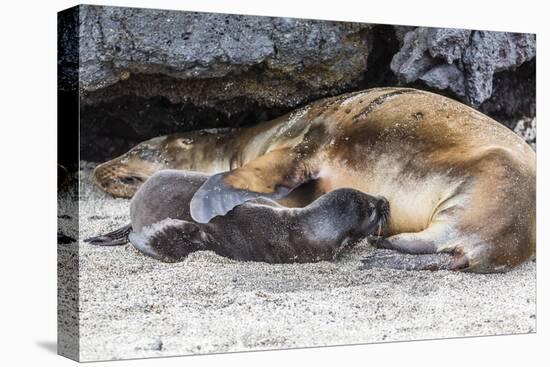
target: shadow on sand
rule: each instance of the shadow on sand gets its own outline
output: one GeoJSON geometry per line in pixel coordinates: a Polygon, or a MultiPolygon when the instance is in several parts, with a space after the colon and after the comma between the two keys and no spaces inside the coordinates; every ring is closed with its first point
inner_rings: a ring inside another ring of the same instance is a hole
{"type": "Polygon", "coordinates": [[[36,344],[40,347],[51,353],[56,354],[57,354],[57,345],[56,341],[37,341],[36,344]]]}

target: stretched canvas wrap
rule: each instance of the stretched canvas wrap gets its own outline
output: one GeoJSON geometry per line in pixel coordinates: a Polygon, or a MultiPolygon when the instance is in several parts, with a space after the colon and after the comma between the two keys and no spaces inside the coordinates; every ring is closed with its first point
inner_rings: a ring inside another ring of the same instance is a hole
{"type": "Polygon", "coordinates": [[[536,37],[531,34],[208,13],[80,5],[58,13],[58,352],[74,360],[89,361],[507,334],[536,332],[535,99],[536,37]]]}

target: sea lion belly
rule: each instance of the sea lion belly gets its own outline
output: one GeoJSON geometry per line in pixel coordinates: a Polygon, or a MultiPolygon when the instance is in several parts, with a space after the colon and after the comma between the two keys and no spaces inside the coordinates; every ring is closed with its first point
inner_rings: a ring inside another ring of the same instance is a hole
{"type": "Polygon", "coordinates": [[[328,192],[339,188],[348,187],[384,197],[388,199],[392,213],[384,235],[390,235],[407,232],[418,232],[426,229],[429,225],[440,204],[450,199],[456,192],[456,188],[461,185],[464,181],[460,179],[447,176],[442,172],[435,171],[418,177],[414,172],[407,172],[394,159],[377,159],[375,165],[361,170],[351,170],[344,165],[333,162],[330,162],[320,170],[319,181],[323,191],[328,192]]]}

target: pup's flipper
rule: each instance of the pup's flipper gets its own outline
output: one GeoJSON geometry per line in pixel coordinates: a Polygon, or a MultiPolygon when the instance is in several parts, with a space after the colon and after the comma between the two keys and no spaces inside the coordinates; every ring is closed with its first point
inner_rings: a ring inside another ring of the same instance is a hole
{"type": "Polygon", "coordinates": [[[130,243],[139,251],[149,256],[164,262],[173,262],[180,261],[184,258],[191,252],[204,249],[207,249],[207,242],[209,237],[202,231],[196,223],[168,218],[163,220],[148,227],[144,227],[141,232],[134,232],[130,233],[129,238],[130,243]]]}
{"type": "Polygon", "coordinates": [[[418,254],[407,254],[394,251],[378,251],[373,254],[365,258],[361,259],[362,265],[359,269],[364,270],[377,268],[401,270],[465,270],[468,265],[467,258],[463,255],[456,255],[448,253],[418,254]]]}
{"type": "Polygon", "coordinates": [[[128,242],[128,237],[132,229],[131,223],[125,226],[109,233],[89,238],[83,241],[92,244],[90,245],[107,246],[112,246],[123,245],[128,242]]]}
{"type": "Polygon", "coordinates": [[[190,205],[191,216],[196,222],[205,223],[217,215],[224,215],[236,206],[248,201],[262,197],[276,200],[285,197],[295,188],[312,179],[312,173],[311,164],[295,149],[286,148],[273,151],[256,159],[241,167],[228,172],[221,173],[211,176],[199,189],[194,195],[190,205]]]}

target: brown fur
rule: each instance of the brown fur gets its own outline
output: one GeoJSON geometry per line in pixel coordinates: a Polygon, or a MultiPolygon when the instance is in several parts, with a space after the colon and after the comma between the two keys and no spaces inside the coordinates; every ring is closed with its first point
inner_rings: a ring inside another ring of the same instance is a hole
{"type": "MultiPolygon", "coordinates": [[[[378,88],[321,100],[275,120],[250,128],[217,134],[213,137],[192,136],[192,144],[173,147],[173,141],[185,138],[189,133],[168,137],[157,143],[158,157],[170,157],[166,160],[149,162],[135,158],[132,152],[98,167],[96,174],[98,185],[118,196],[121,192],[110,188],[104,182],[118,180],[127,172],[145,177],[162,168],[188,169],[214,173],[231,170],[223,176],[224,187],[269,195],[279,186],[296,190],[281,201],[290,206],[302,206],[326,192],[343,187],[349,187],[388,198],[392,213],[385,235],[404,247],[420,243],[433,244],[435,252],[450,252],[467,258],[467,270],[482,272],[505,271],[533,257],[535,252],[535,155],[532,149],[510,130],[486,116],[460,103],[435,94],[406,88],[378,88]]],[[[131,196],[132,188],[124,192],[131,196]]]]}

